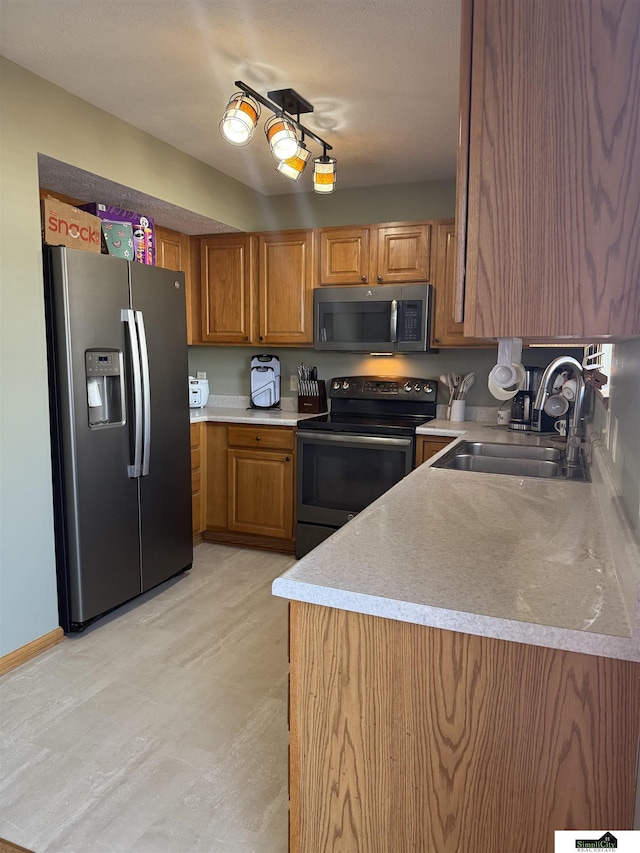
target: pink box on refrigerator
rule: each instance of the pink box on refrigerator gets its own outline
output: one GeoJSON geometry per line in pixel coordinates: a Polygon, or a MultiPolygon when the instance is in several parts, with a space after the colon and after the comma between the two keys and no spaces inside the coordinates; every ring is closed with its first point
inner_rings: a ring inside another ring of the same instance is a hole
{"type": "Polygon", "coordinates": [[[81,205],[79,209],[86,211],[104,220],[130,223],[133,231],[133,243],[134,255],[133,260],[150,265],[155,265],[155,227],[153,218],[134,212],[101,203],[94,202],[81,205]]]}

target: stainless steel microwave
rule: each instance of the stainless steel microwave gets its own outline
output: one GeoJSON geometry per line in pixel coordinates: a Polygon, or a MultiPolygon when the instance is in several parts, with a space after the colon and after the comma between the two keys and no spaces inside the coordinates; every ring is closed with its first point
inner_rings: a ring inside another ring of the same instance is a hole
{"type": "Polygon", "coordinates": [[[314,349],[322,350],[368,352],[418,352],[437,351],[430,348],[430,311],[432,299],[432,285],[415,285],[350,286],[317,288],[314,292],[314,349]]]}

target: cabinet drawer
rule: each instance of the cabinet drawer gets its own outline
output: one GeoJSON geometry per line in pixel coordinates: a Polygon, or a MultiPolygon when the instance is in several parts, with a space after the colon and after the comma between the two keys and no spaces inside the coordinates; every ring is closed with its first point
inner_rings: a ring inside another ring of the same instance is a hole
{"type": "Polygon", "coordinates": [[[191,452],[191,467],[192,471],[197,468],[200,468],[201,462],[201,449],[198,445],[198,447],[192,447],[191,452]]]}
{"type": "Polygon", "coordinates": [[[192,448],[199,446],[201,442],[201,423],[191,423],[190,426],[190,443],[192,448]]]}
{"type": "Polygon", "coordinates": [[[228,431],[228,442],[230,446],[248,447],[266,449],[294,450],[294,428],[282,429],[265,427],[241,426],[229,426],[228,431]]]}

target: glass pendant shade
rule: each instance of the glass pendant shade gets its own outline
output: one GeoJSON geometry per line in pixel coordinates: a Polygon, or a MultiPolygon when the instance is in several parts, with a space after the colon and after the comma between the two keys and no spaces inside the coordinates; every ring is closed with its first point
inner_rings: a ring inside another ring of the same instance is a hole
{"type": "Polygon", "coordinates": [[[275,115],[265,124],[265,132],[273,158],[278,161],[283,161],[294,157],[298,149],[299,144],[295,129],[293,124],[283,116],[275,115]]]}
{"type": "Polygon", "coordinates": [[[293,180],[297,181],[304,170],[311,155],[311,153],[301,141],[294,156],[278,163],[277,170],[284,175],[293,180]]]}
{"type": "Polygon", "coordinates": [[[231,97],[219,126],[221,134],[225,140],[234,145],[241,146],[248,144],[251,140],[260,115],[260,108],[257,102],[249,96],[241,92],[237,92],[231,97]]]}
{"type": "Polygon", "coordinates": [[[335,190],[336,182],[336,159],[325,155],[314,159],[313,190],[318,193],[330,193],[335,190]]]}

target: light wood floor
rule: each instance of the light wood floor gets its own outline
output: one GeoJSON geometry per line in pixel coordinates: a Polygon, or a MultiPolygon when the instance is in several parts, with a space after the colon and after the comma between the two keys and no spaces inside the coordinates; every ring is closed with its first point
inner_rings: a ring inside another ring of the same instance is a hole
{"type": "Polygon", "coordinates": [[[0,837],[40,853],[281,853],[287,850],[287,602],[270,595],[271,581],[295,561],[290,556],[203,543],[196,547],[193,570],[133,602],[0,679],[0,837]]]}

